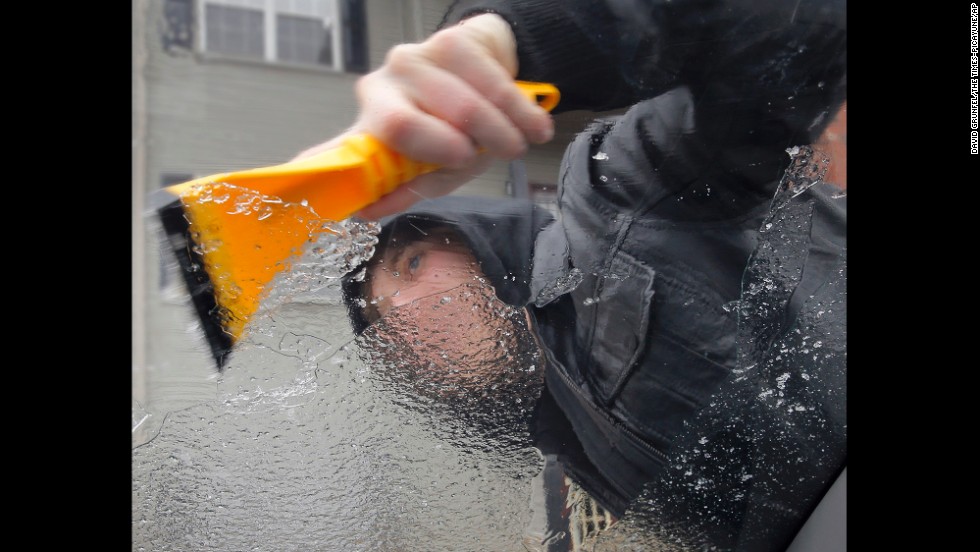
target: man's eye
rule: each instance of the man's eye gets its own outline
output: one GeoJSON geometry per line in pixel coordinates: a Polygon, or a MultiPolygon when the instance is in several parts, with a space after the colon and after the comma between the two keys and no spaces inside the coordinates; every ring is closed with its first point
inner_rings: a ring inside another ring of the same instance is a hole
{"type": "Polygon", "coordinates": [[[411,273],[418,269],[421,261],[421,254],[418,254],[411,257],[408,264],[408,268],[411,273]]]}

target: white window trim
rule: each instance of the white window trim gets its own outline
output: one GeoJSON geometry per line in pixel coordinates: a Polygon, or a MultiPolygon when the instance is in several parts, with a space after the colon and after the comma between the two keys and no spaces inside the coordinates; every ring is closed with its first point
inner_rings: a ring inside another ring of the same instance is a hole
{"type": "Polygon", "coordinates": [[[331,23],[332,65],[310,64],[301,64],[277,59],[276,14],[285,14],[321,18],[320,14],[304,13],[297,10],[276,9],[277,0],[198,0],[195,7],[196,18],[200,23],[196,26],[197,42],[200,54],[211,57],[240,59],[234,56],[209,52],[207,46],[207,37],[206,4],[214,4],[233,7],[257,9],[260,3],[264,15],[263,20],[265,37],[264,48],[264,59],[240,58],[244,61],[261,61],[270,64],[308,68],[318,68],[343,71],[342,35],[345,31],[340,16],[339,4],[337,0],[328,0],[328,17],[331,23]]]}

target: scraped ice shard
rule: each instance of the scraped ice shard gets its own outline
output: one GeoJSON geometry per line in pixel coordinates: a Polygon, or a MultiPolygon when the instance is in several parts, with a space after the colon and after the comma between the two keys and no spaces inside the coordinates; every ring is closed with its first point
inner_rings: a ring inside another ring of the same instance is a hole
{"type": "Polygon", "coordinates": [[[583,281],[583,274],[579,268],[573,268],[566,273],[560,276],[544,287],[535,299],[535,303],[540,306],[544,305],[552,301],[558,297],[575,289],[583,281]]]}

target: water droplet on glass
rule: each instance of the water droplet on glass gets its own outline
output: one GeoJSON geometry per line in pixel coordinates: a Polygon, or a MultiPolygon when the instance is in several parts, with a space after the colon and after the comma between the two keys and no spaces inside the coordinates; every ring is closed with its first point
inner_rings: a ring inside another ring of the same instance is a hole
{"type": "Polygon", "coordinates": [[[781,375],[776,379],[776,380],[778,388],[780,389],[784,389],[786,383],[790,377],[790,373],[785,373],[781,375]]]}

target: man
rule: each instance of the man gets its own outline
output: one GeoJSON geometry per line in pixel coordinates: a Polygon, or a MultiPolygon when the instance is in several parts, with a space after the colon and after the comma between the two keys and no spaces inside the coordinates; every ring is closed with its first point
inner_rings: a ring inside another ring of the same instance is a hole
{"type": "Polygon", "coordinates": [[[554,82],[563,93],[561,108],[598,110],[630,106],[623,116],[595,123],[569,146],[559,174],[559,220],[536,220],[532,211],[516,218],[505,212],[476,225],[466,218],[475,210],[421,203],[405,216],[447,222],[465,239],[501,301],[528,308],[530,326],[543,352],[548,393],[576,435],[588,468],[579,473],[582,484],[618,516],[643,503],[672,539],[727,548],[783,548],[845,463],[846,418],[842,400],[845,369],[842,313],[846,302],[846,198],[822,179],[827,166],[805,145],[815,143],[844,99],[846,84],[846,28],[843,3],[681,2],[476,2],[458,2],[449,12],[443,29],[421,44],[396,47],[382,67],[363,78],[357,88],[363,108],[354,129],[370,132],[408,156],[448,167],[403,186],[360,214],[372,219],[405,211],[422,197],[443,195],[486,165],[488,156],[515,158],[531,143],[550,139],[550,120],[507,87],[510,77],[554,82]],[[482,257],[479,242],[497,231],[530,252],[523,260],[502,263],[506,246],[482,257]],[[493,226],[517,219],[527,220],[526,227],[510,232],[493,226]]]}
{"type": "Polygon", "coordinates": [[[528,201],[447,196],[417,203],[404,214],[385,221],[374,256],[364,267],[344,279],[344,295],[362,359],[389,380],[405,384],[409,392],[435,401],[435,406],[448,408],[472,430],[505,438],[497,446],[506,446],[506,442],[532,443],[542,455],[544,466],[532,483],[532,519],[523,538],[528,550],[553,551],[577,550],[615,522],[615,514],[594,497],[608,494],[587,457],[567,420],[542,385],[546,361],[531,329],[530,313],[521,307],[527,302],[527,282],[531,280],[534,235],[555,221],[549,211],[528,201]]]}
{"type": "Polygon", "coordinates": [[[540,381],[544,367],[537,347],[528,331],[526,314],[503,280],[513,283],[517,276],[504,265],[517,269],[529,263],[530,247],[498,240],[492,247],[486,240],[519,232],[532,236],[528,226],[535,220],[551,220],[550,213],[526,203],[521,214],[534,212],[536,216],[509,218],[514,225],[508,228],[506,222],[490,222],[508,209],[507,201],[494,209],[480,201],[454,196],[431,201],[436,213],[457,213],[472,210],[465,225],[422,214],[418,209],[384,226],[376,253],[362,269],[345,278],[345,296],[354,330],[359,334],[367,333],[370,340],[361,340],[362,347],[376,345],[390,372],[392,366],[415,382],[417,391],[456,401],[473,399],[506,403],[509,388],[540,381]]]}

